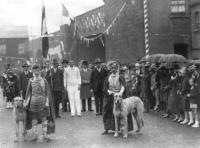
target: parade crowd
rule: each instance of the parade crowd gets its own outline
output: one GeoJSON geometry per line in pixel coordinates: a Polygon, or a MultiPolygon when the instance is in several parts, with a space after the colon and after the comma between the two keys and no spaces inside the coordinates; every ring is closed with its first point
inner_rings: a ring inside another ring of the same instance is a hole
{"type": "MultiPolygon", "coordinates": [[[[12,71],[12,65],[7,64],[5,67],[5,71],[1,76],[1,86],[7,102],[6,107],[11,109],[13,105],[13,100],[17,95],[22,97],[29,112],[28,117],[32,123],[28,128],[32,128],[35,133],[37,133],[37,124],[42,123],[44,137],[48,132],[49,123],[55,124],[54,118],[61,118],[60,111],[61,107],[63,112],[70,111],[72,117],[77,116],[82,118],[82,112],[88,111],[92,111],[92,99],[94,96],[95,104],[95,110],[96,116],[103,115],[103,122],[105,131],[101,134],[107,134],[109,130],[114,130],[113,111],[113,97],[110,91],[120,93],[124,99],[131,96],[137,96],[141,98],[144,103],[146,113],[153,110],[162,114],[166,118],[170,118],[174,121],[183,125],[187,125],[195,128],[199,127],[199,121],[200,91],[199,71],[198,66],[192,64],[188,64],[181,66],[175,62],[169,67],[161,63],[147,63],[121,64],[117,61],[113,61],[106,63],[102,63],[100,59],[96,59],[94,64],[82,60],[77,67],[72,60],[69,61],[65,59],[60,64],[57,59],[53,59],[51,64],[40,65],[36,64],[32,65],[32,67],[26,63],[22,65],[23,70],[18,75],[12,71]]],[[[133,129],[130,118],[129,126],[129,130],[133,129]]],[[[53,133],[55,127],[52,126],[53,133]]]]}

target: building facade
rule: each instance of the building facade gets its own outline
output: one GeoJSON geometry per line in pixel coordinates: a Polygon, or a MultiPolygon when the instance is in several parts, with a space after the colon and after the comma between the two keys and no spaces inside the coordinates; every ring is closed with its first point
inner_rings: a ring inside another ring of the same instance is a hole
{"type": "Polygon", "coordinates": [[[4,72],[4,67],[6,63],[12,64],[11,65],[11,67],[14,68],[14,67],[17,68],[29,58],[29,43],[28,28],[25,26],[0,26],[0,72],[4,72]]]}
{"type": "Polygon", "coordinates": [[[191,48],[190,57],[194,59],[199,59],[200,57],[200,1],[198,0],[191,0],[190,7],[191,23],[191,48]]]}
{"type": "MultiPolygon", "coordinates": [[[[123,63],[130,62],[134,62],[145,56],[145,32],[144,27],[146,22],[144,22],[144,7],[143,0],[104,0],[105,4],[98,8],[76,17],[75,28],[77,36],[78,36],[74,42],[73,46],[73,50],[71,50],[71,57],[77,61],[84,59],[92,61],[97,57],[99,57],[105,61],[113,60],[113,59],[122,61],[123,63]]],[[[148,0],[147,6],[149,50],[149,54],[160,53],[166,53],[164,54],[173,53],[180,54],[191,59],[196,59],[200,57],[200,29],[200,0],[148,0]]],[[[68,52],[72,45],[66,41],[65,45],[71,45],[65,50],[68,52]]],[[[71,42],[75,39],[72,38],[71,42]]],[[[69,34],[67,31],[65,34],[69,34]]]]}
{"type": "Polygon", "coordinates": [[[3,27],[0,27],[1,32],[0,35],[0,56],[3,57],[24,57],[28,58],[29,46],[28,28],[24,26],[5,26],[7,27],[1,26],[3,27]]]}

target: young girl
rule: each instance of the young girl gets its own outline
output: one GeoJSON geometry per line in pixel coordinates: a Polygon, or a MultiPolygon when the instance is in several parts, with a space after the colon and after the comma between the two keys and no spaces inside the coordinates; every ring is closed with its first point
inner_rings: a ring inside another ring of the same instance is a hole
{"type": "Polygon", "coordinates": [[[199,94],[199,90],[198,85],[194,82],[194,78],[190,78],[189,81],[190,87],[190,91],[187,95],[188,98],[189,96],[190,104],[190,108],[192,109],[192,113],[190,118],[190,122],[187,124],[190,125],[193,123],[193,118],[191,117],[194,117],[195,121],[193,125],[192,126],[192,127],[197,128],[199,127],[199,123],[197,110],[197,106],[199,94]]]}

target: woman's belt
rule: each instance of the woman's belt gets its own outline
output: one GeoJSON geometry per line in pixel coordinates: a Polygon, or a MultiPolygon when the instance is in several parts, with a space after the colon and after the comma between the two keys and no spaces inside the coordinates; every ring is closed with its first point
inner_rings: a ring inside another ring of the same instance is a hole
{"type": "Polygon", "coordinates": [[[115,90],[109,89],[111,91],[116,93],[120,92],[120,90],[116,90],[115,88],[115,90]]]}

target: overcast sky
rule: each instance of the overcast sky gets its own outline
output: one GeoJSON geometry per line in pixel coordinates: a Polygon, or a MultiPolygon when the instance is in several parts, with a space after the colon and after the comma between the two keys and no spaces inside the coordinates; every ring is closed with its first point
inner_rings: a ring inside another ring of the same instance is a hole
{"type": "MultiPolygon", "coordinates": [[[[29,28],[29,32],[32,32],[32,34],[36,34],[40,33],[41,18],[42,8],[42,0],[0,0],[0,25],[27,25],[29,28]]],[[[63,20],[62,15],[62,11],[61,2],[65,5],[68,10],[70,14],[71,17],[76,16],[95,8],[100,6],[103,5],[103,0],[43,0],[46,8],[47,24],[48,31],[51,32],[58,30],[61,23],[65,22],[67,20],[63,20]]]]}

